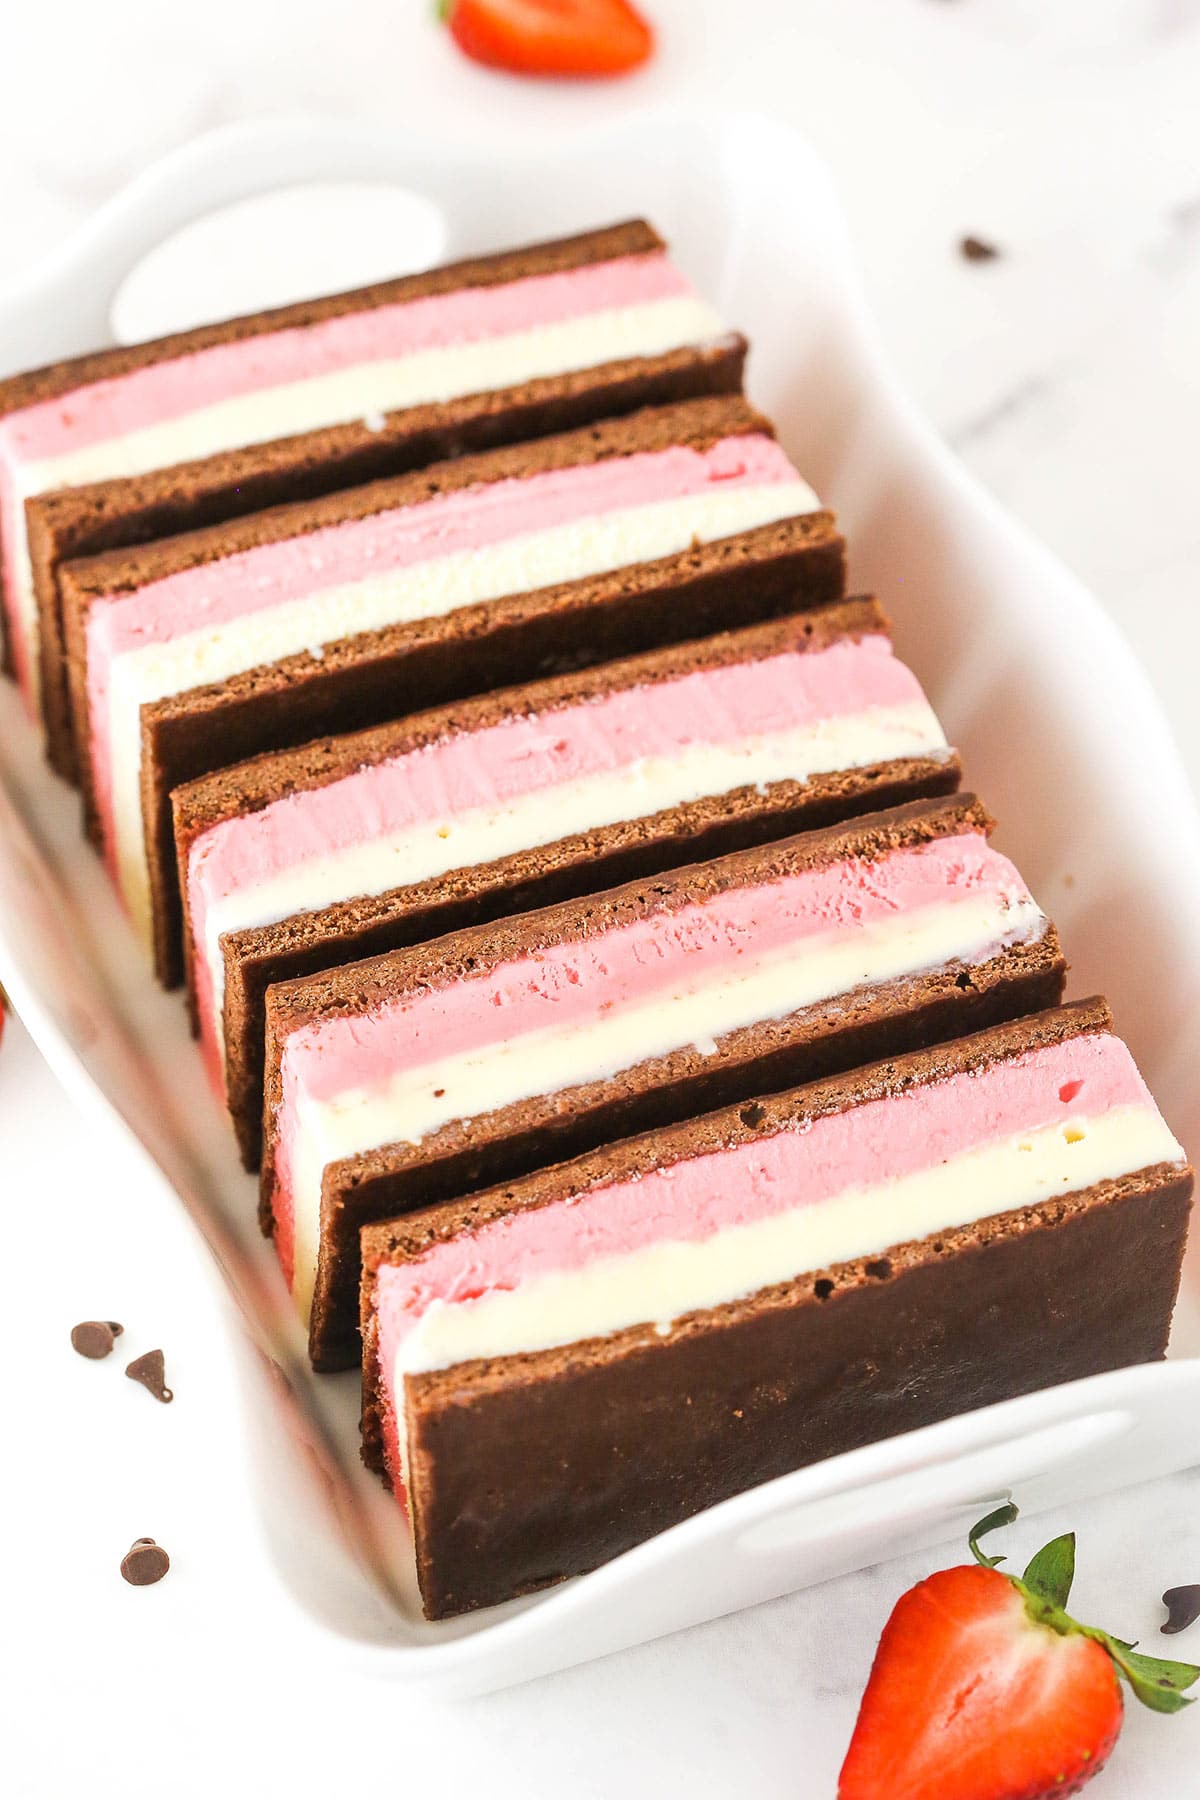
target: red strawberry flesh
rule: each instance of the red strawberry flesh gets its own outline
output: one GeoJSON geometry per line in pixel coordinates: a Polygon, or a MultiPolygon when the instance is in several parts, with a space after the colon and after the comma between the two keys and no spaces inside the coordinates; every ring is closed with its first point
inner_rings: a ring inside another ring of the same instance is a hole
{"type": "Polygon", "coordinates": [[[1111,1660],[1101,1644],[1080,1635],[1065,1636],[1032,1618],[1021,1594],[1006,1577],[986,1568],[963,1566],[933,1575],[900,1599],[884,1631],[839,1786],[839,1800],[1034,1800],[1043,1794],[1075,1794],[1103,1764],[1116,1742],[1123,1716],[1122,1695],[1111,1660]]]}
{"type": "Polygon", "coordinates": [[[647,60],[654,50],[654,33],[628,0],[447,0],[442,9],[453,38],[468,57],[487,66],[525,75],[569,77],[610,76],[627,72],[647,60]]]}

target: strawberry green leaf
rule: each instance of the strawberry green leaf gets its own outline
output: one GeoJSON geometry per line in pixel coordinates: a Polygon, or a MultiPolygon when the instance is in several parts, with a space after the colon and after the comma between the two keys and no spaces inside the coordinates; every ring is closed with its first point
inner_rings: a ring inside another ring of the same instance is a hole
{"type": "Polygon", "coordinates": [[[1075,1573],[1075,1533],[1067,1533],[1051,1541],[1036,1554],[1027,1567],[1022,1578],[1025,1585],[1032,1593],[1060,1609],[1066,1609],[1075,1573]]]}
{"type": "Polygon", "coordinates": [[[1117,1667],[1127,1680],[1136,1697],[1150,1709],[1165,1713],[1175,1713],[1194,1702],[1182,1692],[1200,1679],[1200,1666],[1147,1656],[1135,1650],[1133,1646],[1096,1629],[1086,1633],[1104,1644],[1117,1667]]]}
{"type": "Polygon", "coordinates": [[[1168,1685],[1184,1691],[1200,1680],[1200,1667],[1175,1660],[1148,1656],[1136,1650],[1136,1646],[1111,1637],[1110,1644],[1120,1652],[1125,1661],[1162,1685],[1168,1685]]]}
{"type": "Polygon", "coordinates": [[[1149,1709],[1166,1714],[1176,1713],[1193,1704],[1194,1699],[1174,1689],[1149,1680],[1144,1676],[1125,1668],[1118,1657],[1117,1665],[1125,1675],[1136,1698],[1149,1709]]]}
{"type": "Polygon", "coordinates": [[[976,1562],[984,1567],[993,1568],[1006,1559],[1002,1556],[988,1557],[979,1548],[978,1540],[985,1534],[1013,1523],[1018,1518],[1018,1509],[1011,1501],[996,1509],[975,1525],[969,1535],[969,1547],[976,1562]]]}

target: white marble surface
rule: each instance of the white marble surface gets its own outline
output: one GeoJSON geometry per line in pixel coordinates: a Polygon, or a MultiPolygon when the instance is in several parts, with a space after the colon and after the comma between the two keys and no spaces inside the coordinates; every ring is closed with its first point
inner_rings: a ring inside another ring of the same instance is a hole
{"type": "MultiPolygon", "coordinates": [[[[1194,776],[1200,779],[1200,723],[1193,699],[1200,547],[1195,481],[1200,368],[1200,0],[648,0],[665,29],[659,65],[623,88],[541,91],[463,66],[429,22],[427,0],[214,0],[165,8],[159,0],[10,0],[0,11],[0,281],[46,250],[152,156],[213,124],[278,109],[403,119],[441,133],[529,132],[546,143],[603,113],[681,91],[774,110],[806,129],[830,163],[846,204],[884,336],[909,388],[982,479],[1092,586],[1126,628],[1165,700],[1194,776]],[[953,246],[969,230],[1003,245],[1002,261],[968,266],[953,246]]],[[[104,1135],[83,1124],[19,1031],[11,1027],[0,1055],[0,1188],[8,1201],[9,1444],[48,1480],[9,1482],[1,1683],[15,1715],[0,1744],[0,1779],[13,1800],[247,1794],[338,1795],[363,1778],[378,1791],[505,1796],[830,1795],[876,1636],[894,1596],[938,1559],[898,1562],[507,1695],[451,1707],[367,1683],[319,1652],[301,1624],[264,1642],[253,1603],[261,1578],[239,1529],[239,1497],[207,1476],[238,1450],[219,1401],[235,1380],[221,1304],[193,1275],[194,1243],[180,1219],[116,1180],[104,1135]],[[144,1322],[129,1352],[164,1342],[180,1399],[163,1413],[114,1366],[81,1367],[63,1343],[63,1321],[101,1308],[144,1322]],[[137,1593],[114,1575],[126,1542],[148,1530],[170,1545],[177,1565],[162,1587],[137,1593]],[[390,1730],[387,1753],[350,1772],[370,1729],[390,1730]],[[186,1397],[204,1389],[210,1402],[199,1422],[186,1397]]],[[[1162,1587],[1200,1577],[1200,1476],[1183,1476],[1079,1509],[1081,1611],[1153,1646],[1162,1587]]],[[[1200,1714],[1169,1721],[1133,1715],[1098,1794],[1142,1800],[1199,1792],[1200,1714]]],[[[1021,1552],[1066,1523],[1050,1519],[1018,1528],[1021,1552]]],[[[1063,679],[1086,679],[1086,645],[1063,679]]]]}

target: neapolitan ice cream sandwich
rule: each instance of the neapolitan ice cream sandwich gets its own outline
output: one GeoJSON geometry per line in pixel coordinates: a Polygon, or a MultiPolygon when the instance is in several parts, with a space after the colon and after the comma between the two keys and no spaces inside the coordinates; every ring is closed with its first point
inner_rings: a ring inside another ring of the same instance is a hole
{"type": "Polygon", "coordinates": [[[1186,1236],[1192,1174],[1100,1001],[1083,1002],[631,1140],[475,1197],[364,1230],[364,1453],[407,1499],[424,1608],[433,1619],[500,1602],[590,1569],[711,1504],[805,1464],[1014,1395],[1164,1354],[1186,1236]]]}
{"type": "Polygon", "coordinates": [[[461,1195],[708,1107],[924,1044],[1058,1001],[1065,971],[1056,935],[1011,863],[988,846],[989,815],[971,796],[920,802],[749,850],[271,988],[267,997],[263,1208],[319,1368],[336,1369],[358,1360],[359,1229],[373,1220],[461,1195]]]}
{"type": "Polygon", "coordinates": [[[173,797],[190,994],[209,1070],[230,1107],[247,1167],[257,1167],[262,1121],[265,996],[267,985],[680,864],[958,786],[959,766],[914,676],[892,653],[886,618],[874,600],[859,599],[467,701],[397,723],[259,758],[178,788],[173,797]]]}
{"type": "Polygon", "coordinates": [[[63,773],[74,771],[56,568],[64,560],[146,541],[420,466],[433,460],[565,429],[642,406],[740,389],[745,347],[670,263],[658,234],[636,221],[592,233],[461,263],[353,292],[245,317],[133,347],[103,351],[0,382],[0,580],[9,660],[31,696],[42,691],[51,760],[63,773]]]}
{"type": "Polygon", "coordinates": [[[833,521],[775,441],[768,422],[741,398],[709,398],[435,466],[429,470],[131,550],[66,564],[60,570],[80,762],[93,821],[129,913],[167,982],[181,974],[181,919],[169,794],[179,784],[261,752],[376,723],[483,690],[828,601],[843,592],[843,547],[833,521]]]}

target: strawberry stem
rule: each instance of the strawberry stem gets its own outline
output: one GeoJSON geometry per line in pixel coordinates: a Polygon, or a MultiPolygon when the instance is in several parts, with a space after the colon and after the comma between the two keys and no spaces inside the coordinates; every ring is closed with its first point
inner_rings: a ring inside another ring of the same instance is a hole
{"type": "Polygon", "coordinates": [[[1018,1508],[1011,1501],[992,1511],[971,1530],[968,1540],[969,1547],[976,1562],[985,1568],[993,1568],[1006,1559],[1002,1556],[988,1557],[979,1550],[978,1540],[987,1533],[1014,1523],[1019,1515],[1018,1508]]]}

